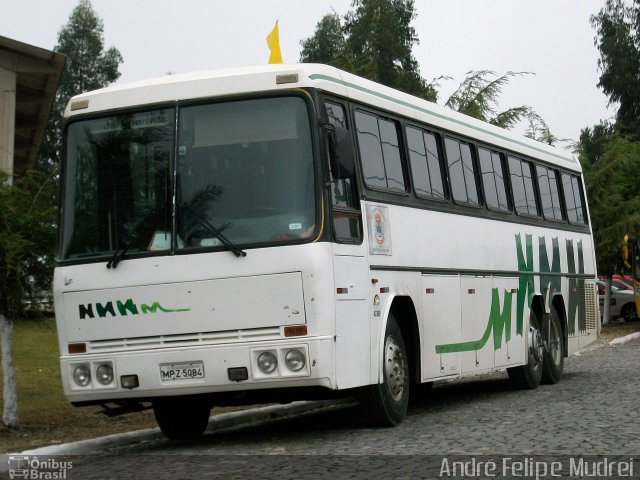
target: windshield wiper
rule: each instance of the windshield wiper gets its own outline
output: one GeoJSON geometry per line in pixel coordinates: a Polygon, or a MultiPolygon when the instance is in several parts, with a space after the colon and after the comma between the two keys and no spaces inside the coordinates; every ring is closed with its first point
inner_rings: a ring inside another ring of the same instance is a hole
{"type": "Polygon", "coordinates": [[[217,228],[212,225],[207,221],[203,219],[197,219],[198,222],[217,238],[237,257],[246,257],[247,253],[232,242],[217,228]]]}
{"type": "Polygon", "coordinates": [[[141,227],[143,227],[149,224],[150,220],[148,216],[145,216],[134,223],[130,230],[126,235],[123,242],[122,247],[115,250],[114,254],[108,262],[106,266],[109,269],[113,268],[113,269],[117,268],[118,264],[123,260],[128,250],[129,250],[130,244],[137,236],[141,227]]]}
{"type": "Polygon", "coordinates": [[[123,260],[125,255],[129,249],[129,245],[125,244],[122,249],[117,249],[109,261],[106,266],[109,269],[114,268],[112,269],[116,269],[121,260],[123,260]]]}

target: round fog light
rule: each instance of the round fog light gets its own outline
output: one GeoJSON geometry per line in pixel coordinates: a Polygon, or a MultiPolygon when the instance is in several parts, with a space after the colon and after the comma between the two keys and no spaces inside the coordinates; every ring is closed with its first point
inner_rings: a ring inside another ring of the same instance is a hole
{"type": "Polygon", "coordinates": [[[257,360],[258,366],[261,371],[266,374],[272,373],[277,367],[277,359],[275,355],[271,352],[264,352],[259,355],[257,360]]]}
{"type": "Polygon", "coordinates": [[[73,375],[73,379],[76,384],[81,387],[84,387],[90,384],[91,378],[91,373],[89,367],[86,365],[80,365],[74,368],[73,375]]]}
{"type": "Polygon", "coordinates": [[[289,369],[296,372],[301,370],[305,367],[306,361],[304,354],[300,350],[296,349],[292,349],[287,352],[285,356],[285,363],[289,369]]]}
{"type": "Polygon", "coordinates": [[[113,369],[112,365],[108,363],[100,365],[96,370],[96,377],[99,383],[103,385],[108,385],[112,383],[114,378],[113,369]]]}

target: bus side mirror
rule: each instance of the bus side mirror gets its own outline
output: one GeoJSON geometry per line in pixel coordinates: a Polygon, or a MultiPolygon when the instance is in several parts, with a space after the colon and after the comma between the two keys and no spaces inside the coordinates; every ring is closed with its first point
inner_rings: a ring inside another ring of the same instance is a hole
{"type": "Polygon", "coordinates": [[[323,126],[323,139],[329,163],[329,167],[332,181],[340,179],[340,163],[335,126],[329,123],[325,123],[323,126]]]}

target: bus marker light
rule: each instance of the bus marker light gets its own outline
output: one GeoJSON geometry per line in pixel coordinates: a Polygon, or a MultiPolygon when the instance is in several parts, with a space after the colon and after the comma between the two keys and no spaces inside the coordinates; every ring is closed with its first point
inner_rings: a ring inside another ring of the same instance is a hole
{"type": "Polygon", "coordinates": [[[337,294],[348,294],[348,288],[337,288],[336,290],[337,294]]]}
{"type": "Polygon", "coordinates": [[[120,377],[120,383],[123,389],[124,388],[131,389],[136,388],[140,385],[139,384],[138,376],[134,374],[135,375],[124,375],[120,377]]]}
{"type": "Polygon", "coordinates": [[[297,83],[298,81],[298,74],[286,74],[284,75],[277,75],[276,78],[276,84],[278,85],[290,83],[297,83]]]}
{"type": "Polygon", "coordinates": [[[232,368],[227,368],[228,376],[229,381],[237,381],[237,382],[241,381],[248,380],[248,371],[246,367],[234,367],[232,368]]]}
{"type": "Polygon", "coordinates": [[[433,294],[435,293],[435,289],[433,288],[426,288],[425,293],[428,294],[433,294]]]}
{"type": "Polygon", "coordinates": [[[71,111],[74,111],[83,109],[87,109],[89,105],[89,100],[80,100],[72,102],[70,107],[71,111]]]}
{"type": "Polygon", "coordinates": [[[284,329],[284,336],[286,337],[301,336],[306,336],[307,334],[307,325],[295,325],[293,326],[285,326],[284,329]]]}
{"type": "Polygon", "coordinates": [[[68,344],[68,350],[69,354],[79,354],[86,353],[87,349],[85,343],[72,343],[68,344]]]}
{"type": "Polygon", "coordinates": [[[380,292],[381,294],[388,293],[389,291],[389,287],[380,287],[380,292]]]}

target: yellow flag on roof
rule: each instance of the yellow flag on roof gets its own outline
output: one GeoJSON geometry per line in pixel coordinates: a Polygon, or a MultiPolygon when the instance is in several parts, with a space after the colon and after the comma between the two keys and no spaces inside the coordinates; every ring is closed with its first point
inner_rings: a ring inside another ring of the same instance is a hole
{"type": "Polygon", "coordinates": [[[279,32],[278,21],[277,19],[275,25],[273,29],[266,38],[267,44],[270,50],[269,64],[283,63],[279,39],[279,32]]]}

